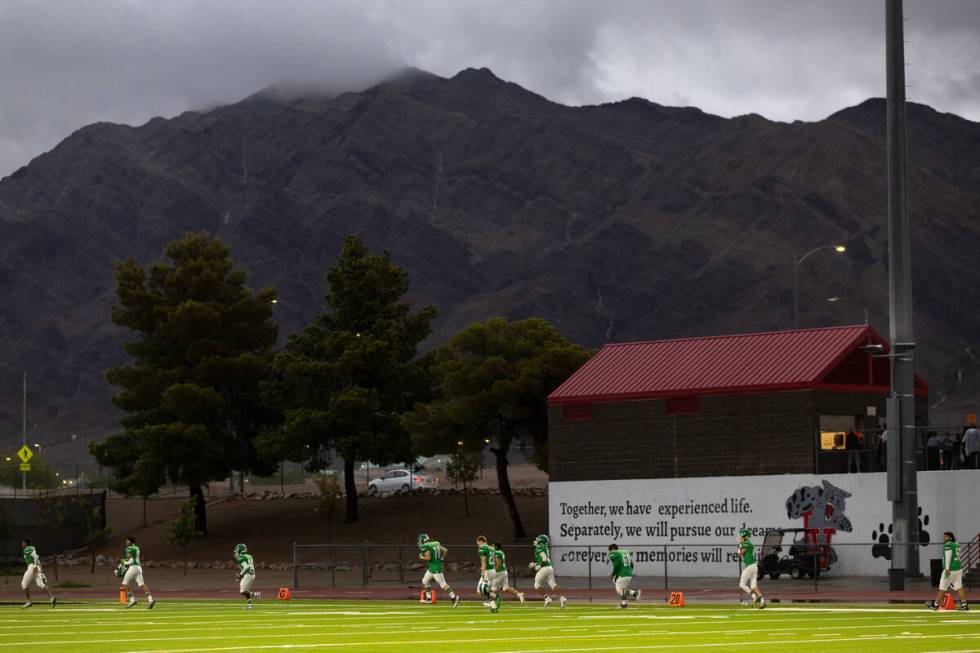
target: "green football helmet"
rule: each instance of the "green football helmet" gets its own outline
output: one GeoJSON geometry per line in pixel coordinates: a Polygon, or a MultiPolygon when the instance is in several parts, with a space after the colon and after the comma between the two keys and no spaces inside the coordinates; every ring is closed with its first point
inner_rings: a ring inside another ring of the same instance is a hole
{"type": "Polygon", "coordinates": [[[491,595],[491,591],[490,584],[485,578],[479,578],[477,589],[478,593],[481,597],[485,599],[489,599],[491,595]]]}
{"type": "Polygon", "coordinates": [[[243,554],[247,552],[247,548],[245,544],[240,543],[235,546],[234,551],[234,555],[239,555],[243,554]]]}
{"type": "Polygon", "coordinates": [[[751,532],[748,528],[743,528],[739,530],[739,535],[741,539],[747,539],[751,536],[751,532]]]}
{"type": "Polygon", "coordinates": [[[420,548],[426,543],[430,541],[430,537],[425,533],[421,533],[418,537],[417,540],[419,548],[420,548]]]}
{"type": "Polygon", "coordinates": [[[549,537],[545,534],[540,534],[534,539],[534,544],[538,546],[547,546],[551,543],[549,537]]]}

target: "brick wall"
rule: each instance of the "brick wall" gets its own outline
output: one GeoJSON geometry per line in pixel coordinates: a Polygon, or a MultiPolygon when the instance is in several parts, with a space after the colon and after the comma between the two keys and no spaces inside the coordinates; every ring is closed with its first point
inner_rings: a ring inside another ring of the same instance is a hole
{"type": "MultiPolygon", "coordinates": [[[[549,472],[552,481],[747,475],[794,473],[816,473],[818,464],[817,435],[820,414],[841,414],[866,415],[867,406],[876,406],[879,415],[885,414],[885,398],[877,395],[804,391],[753,395],[700,396],[697,415],[667,415],[665,400],[594,403],[590,420],[564,420],[560,405],[549,408],[549,472]]],[[[923,397],[918,407],[923,424],[927,421],[927,404],[923,397]]]]}

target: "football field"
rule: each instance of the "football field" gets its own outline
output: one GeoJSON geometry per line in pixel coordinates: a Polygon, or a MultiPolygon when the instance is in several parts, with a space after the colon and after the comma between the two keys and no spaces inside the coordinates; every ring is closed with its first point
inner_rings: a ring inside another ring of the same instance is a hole
{"type": "Polygon", "coordinates": [[[476,601],[464,602],[454,611],[449,602],[429,606],[407,601],[340,602],[307,600],[287,602],[263,601],[247,612],[239,601],[160,601],[151,612],[142,602],[129,611],[111,602],[78,602],[53,609],[41,603],[26,611],[11,604],[0,609],[0,651],[49,651],[86,653],[151,652],[185,653],[221,651],[322,651],[464,653],[535,653],[548,651],[579,652],[760,650],[765,651],[898,651],[921,652],[980,651],[980,612],[932,612],[918,606],[774,604],[764,610],[727,605],[695,605],[678,608],[642,603],[621,611],[615,604],[571,604],[564,610],[534,602],[523,606],[507,601],[499,614],[491,614],[476,601]]]}

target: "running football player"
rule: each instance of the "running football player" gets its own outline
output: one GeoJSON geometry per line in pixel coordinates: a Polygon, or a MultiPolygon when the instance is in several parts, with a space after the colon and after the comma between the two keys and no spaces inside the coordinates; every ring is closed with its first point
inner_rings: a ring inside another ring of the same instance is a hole
{"type": "Polygon", "coordinates": [[[459,605],[460,597],[452,589],[445,580],[443,572],[443,562],[448,550],[437,541],[431,539],[427,534],[423,533],[418,536],[419,559],[427,562],[427,570],[422,580],[424,595],[426,602],[431,602],[432,594],[431,585],[433,580],[449,595],[453,602],[453,609],[459,605]]]}
{"type": "Polygon", "coordinates": [[[543,608],[554,602],[544,586],[546,583],[550,589],[558,593],[560,609],[566,606],[566,597],[562,594],[562,590],[556,581],[550,553],[550,540],[546,534],[540,534],[533,540],[534,550],[534,561],[529,564],[530,568],[536,571],[534,582],[534,589],[543,596],[543,608]]]}
{"type": "Polygon", "coordinates": [[[233,557],[238,567],[236,577],[239,582],[239,591],[246,601],[246,609],[253,609],[253,599],[258,598],[258,593],[251,591],[255,578],[254,561],[252,555],[247,552],[247,548],[245,544],[237,544],[234,549],[233,553],[233,557]]]}
{"type": "Polygon", "coordinates": [[[628,605],[628,600],[640,601],[641,590],[630,589],[633,573],[633,562],[631,553],[627,550],[619,548],[617,544],[613,543],[608,546],[609,558],[612,565],[612,572],[610,577],[613,582],[620,600],[620,608],[625,609],[628,605]]]}
{"type": "Polygon", "coordinates": [[[21,586],[25,594],[25,602],[22,607],[27,609],[33,605],[30,595],[30,585],[32,581],[42,590],[48,595],[51,607],[54,608],[56,604],[56,599],[48,586],[46,577],[42,570],[40,558],[34,546],[32,546],[30,539],[24,538],[21,543],[23,559],[28,565],[22,580],[21,586]]]}
{"type": "Polygon", "coordinates": [[[134,594],[128,587],[134,583],[144,592],[147,600],[147,609],[153,609],[155,601],[144,581],[140,560],[140,550],[133,537],[129,535],[126,539],[125,557],[121,560],[120,568],[122,572],[120,590],[125,591],[127,598],[126,608],[132,608],[137,602],[134,594]]]}
{"type": "Polygon", "coordinates": [[[480,577],[484,584],[478,584],[478,592],[488,600],[482,604],[486,607],[491,608],[495,607],[495,599],[496,595],[493,589],[492,582],[494,574],[494,560],[493,549],[488,543],[486,536],[480,534],[476,539],[476,544],[478,548],[478,555],[480,562],[480,577]]]}
{"type": "Polygon", "coordinates": [[[759,609],[763,609],[768,605],[757,584],[758,574],[758,566],[754,550],[754,545],[750,540],[751,532],[746,528],[739,530],[739,546],[738,553],[742,560],[743,567],[740,578],[739,587],[749,595],[753,604],[758,604],[759,609]]]}
{"type": "Polygon", "coordinates": [[[508,592],[512,594],[519,600],[521,604],[525,604],[525,599],[524,594],[509,586],[509,573],[506,566],[506,555],[500,543],[493,543],[494,574],[491,584],[493,592],[496,594],[495,601],[495,606],[499,611],[501,594],[508,592]]]}

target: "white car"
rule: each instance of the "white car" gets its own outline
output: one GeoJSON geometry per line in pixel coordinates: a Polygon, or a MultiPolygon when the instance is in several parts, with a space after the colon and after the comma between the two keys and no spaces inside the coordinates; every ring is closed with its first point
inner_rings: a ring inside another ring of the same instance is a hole
{"type": "Polygon", "coordinates": [[[370,496],[386,493],[394,493],[409,492],[426,486],[426,480],[421,476],[404,469],[388,471],[380,477],[369,482],[366,493],[370,496]]]}

